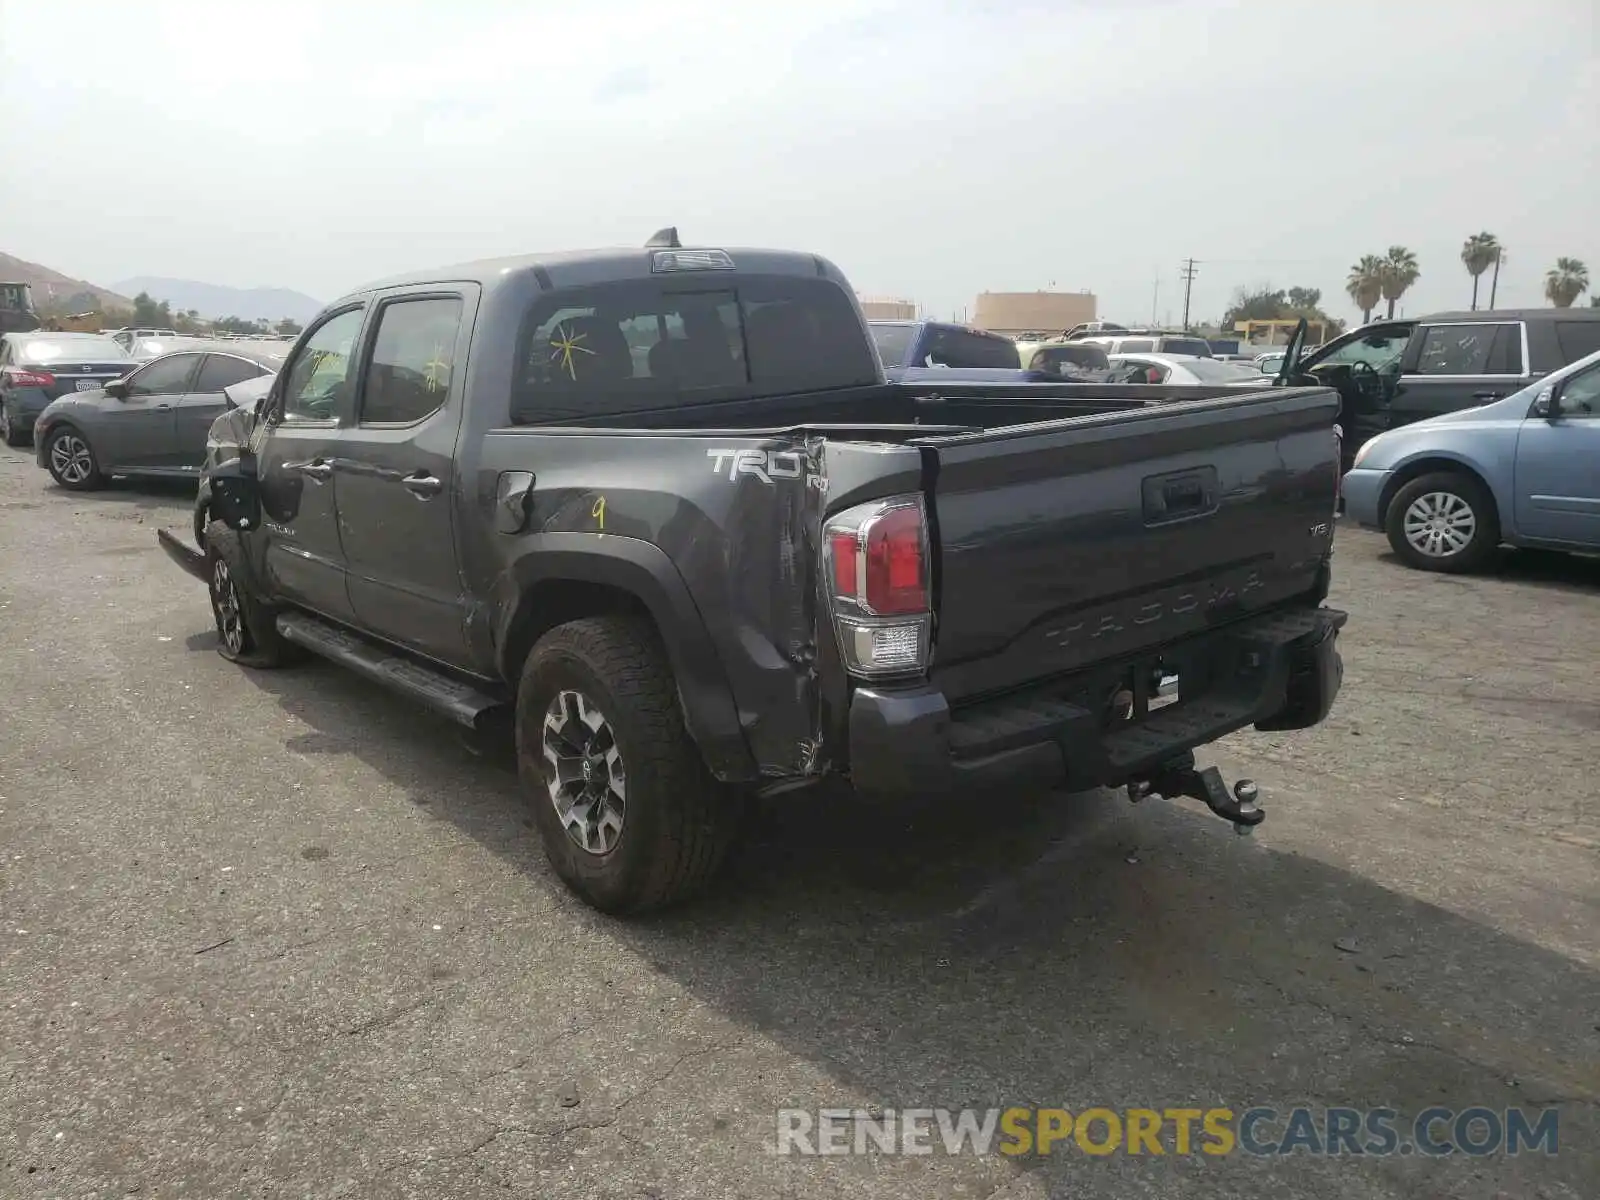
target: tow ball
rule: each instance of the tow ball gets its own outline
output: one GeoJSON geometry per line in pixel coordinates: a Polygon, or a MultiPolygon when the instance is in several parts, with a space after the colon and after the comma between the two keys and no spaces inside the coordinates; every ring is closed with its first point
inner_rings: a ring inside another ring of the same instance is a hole
{"type": "Polygon", "coordinates": [[[1145,778],[1128,782],[1127,795],[1135,803],[1151,797],[1189,797],[1203,802],[1215,814],[1231,823],[1238,834],[1249,835],[1265,818],[1266,812],[1257,806],[1258,788],[1252,780],[1242,779],[1235,783],[1230,793],[1219,771],[1213,767],[1197,769],[1191,753],[1164,765],[1145,778]]]}

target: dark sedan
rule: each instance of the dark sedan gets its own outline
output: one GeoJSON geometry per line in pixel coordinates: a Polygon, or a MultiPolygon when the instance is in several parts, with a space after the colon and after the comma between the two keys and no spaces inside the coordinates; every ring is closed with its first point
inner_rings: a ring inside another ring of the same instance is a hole
{"type": "Polygon", "coordinates": [[[35,423],[41,412],[56,399],[85,391],[99,391],[106,383],[126,375],[136,365],[125,350],[111,338],[90,334],[35,331],[0,335],[0,438],[11,447],[26,445],[32,437],[35,423]]]}
{"type": "Polygon", "coordinates": [[[276,373],[290,347],[287,343],[197,342],[143,364],[129,363],[132,372],[100,389],[62,397],[41,412],[34,427],[38,461],[64,489],[93,490],[114,474],[198,478],[206,454],[206,438],[211,424],[233,404],[224,390],[251,379],[276,373]]]}

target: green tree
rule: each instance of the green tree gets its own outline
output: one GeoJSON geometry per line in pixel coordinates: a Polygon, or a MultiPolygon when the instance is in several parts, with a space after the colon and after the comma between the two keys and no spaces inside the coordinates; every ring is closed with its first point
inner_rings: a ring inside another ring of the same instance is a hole
{"type": "Polygon", "coordinates": [[[1352,301],[1361,312],[1363,325],[1370,322],[1372,312],[1382,298],[1382,279],[1383,261],[1379,256],[1365,255],[1351,268],[1346,284],[1346,290],[1352,301]]]}
{"type": "Polygon", "coordinates": [[[278,322],[274,328],[279,334],[293,335],[297,335],[301,332],[303,328],[301,324],[291,318],[286,317],[278,322]]]}
{"type": "Polygon", "coordinates": [[[173,328],[173,317],[169,302],[164,300],[157,302],[146,292],[140,292],[134,299],[133,324],[140,327],[173,328]]]}
{"type": "Polygon", "coordinates": [[[1482,232],[1467,238],[1461,250],[1461,261],[1473,279],[1471,309],[1477,311],[1480,276],[1498,260],[1501,248],[1494,234],[1482,232]]]}
{"type": "Polygon", "coordinates": [[[232,316],[216,319],[212,324],[215,331],[240,335],[263,334],[270,331],[271,325],[266,320],[253,320],[232,316]]]}
{"type": "Polygon", "coordinates": [[[1221,328],[1231,334],[1237,322],[1252,320],[1283,320],[1304,317],[1311,322],[1321,322],[1328,337],[1343,331],[1343,322],[1328,315],[1320,308],[1321,290],[1316,288],[1298,287],[1280,289],[1266,283],[1253,289],[1241,287],[1235,291],[1231,305],[1222,318],[1221,328]]]}
{"type": "Polygon", "coordinates": [[[1381,294],[1387,305],[1387,318],[1393,318],[1396,303],[1420,276],[1420,269],[1414,252],[1405,247],[1396,245],[1390,247],[1382,262],[1380,273],[1381,294]]]}
{"type": "Polygon", "coordinates": [[[1571,307],[1580,295],[1588,289],[1590,281],[1587,266],[1579,259],[1562,257],[1557,260],[1555,267],[1547,273],[1545,283],[1545,295],[1555,307],[1571,307]]]}

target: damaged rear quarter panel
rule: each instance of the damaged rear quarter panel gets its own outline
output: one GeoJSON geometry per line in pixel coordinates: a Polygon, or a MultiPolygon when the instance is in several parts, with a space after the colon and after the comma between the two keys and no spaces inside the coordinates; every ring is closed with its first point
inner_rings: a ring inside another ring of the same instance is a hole
{"type": "Polygon", "coordinates": [[[641,548],[618,545],[624,538],[658,548],[686,589],[702,631],[671,628],[677,617],[655,613],[674,660],[691,730],[701,739],[716,719],[703,711],[707,688],[723,681],[756,776],[769,781],[808,776],[842,765],[835,743],[843,726],[844,678],[824,604],[818,545],[824,515],[863,500],[920,487],[920,453],[914,449],[827,441],[801,431],[780,434],[672,433],[562,429],[503,429],[487,434],[475,498],[483,528],[491,529],[497,482],[501,471],[532,471],[536,477],[522,534],[469,539],[488,559],[467,565],[467,578],[494,579],[485,619],[501,643],[530,581],[544,575],[539,556],[586,554],[657,561],[641,548]],[[715,662],[700,662],[699,646],[709,646],[715,662]]]}

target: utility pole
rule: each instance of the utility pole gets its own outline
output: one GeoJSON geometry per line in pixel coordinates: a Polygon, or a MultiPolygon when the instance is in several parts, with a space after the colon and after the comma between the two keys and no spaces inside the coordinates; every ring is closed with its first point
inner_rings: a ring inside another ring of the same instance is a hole
{"type": "Polygon", "coordinates": [[[1159,293],[1159,286],[1160,280],[1158,272],[1153,283],[1152,303],[1151,326],[1157,326],[1157,308],[1159,293]]]}
{"type": "Polygon", "coordinates": [[[1183,315],[1183,330],[1187,333],[1189,329],[1190,301],[1192,283],[1197,274],[1198,261],[1190,258],[1184,261],[1181,277],[1185,281],[1183,315]]]}
{"type": "Polygon", "coordinates": [[[1489,309],[1493,310],[1495,306],[1495,298],[1500,266],[1504,256],[1503,249],[1497,247],[1491,284],[1491,292],[1489,300],[1489,309]]]}

